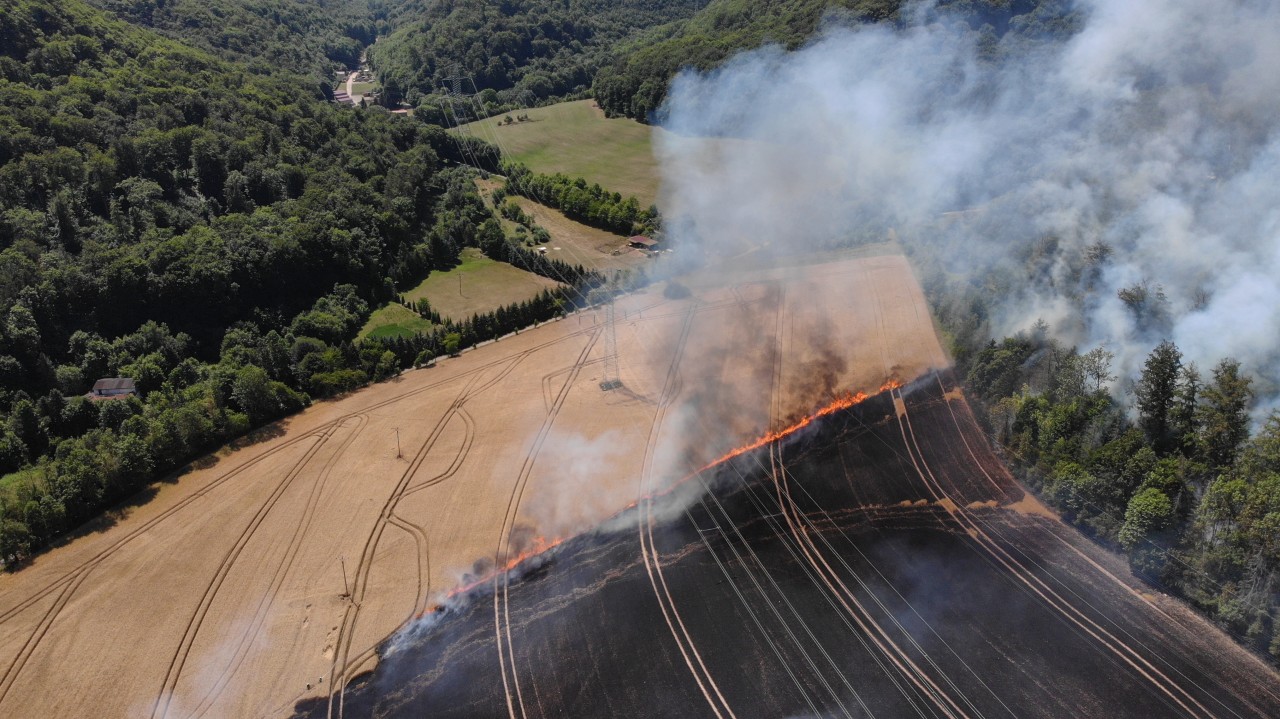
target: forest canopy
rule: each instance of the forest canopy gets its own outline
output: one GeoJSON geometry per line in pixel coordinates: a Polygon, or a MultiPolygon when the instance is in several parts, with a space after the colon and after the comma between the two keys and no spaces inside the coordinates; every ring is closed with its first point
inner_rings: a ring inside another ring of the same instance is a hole
{"type": "Polygon", "coordinates": [[[455,0],[441,3],[410,3],[399,10],[397,29],[370,49],[370,60],[389,91],[417,106],[425,97],[441,93],[449,78],[463,76],[475,84],[460,89],[481,93],[481,101],[497,107],[531,106],[548,99],[582,95],[590,89],[597,69],[619,42],[636,36],[642,30],[692,16],[707,0],[624,0],[613,2],[597,0],[505,0],[499,4],[482,0],[455,0]]]}
{"type": "Polygon", "coordinates": [[[386,9],[380,0],[91,0],[92,4],[131,22],[230,60],[243,61],[254,73],[263,74],[284,70],[328,80],[336,68],[355,68],[362,51],[377,36],[380,20],[385,24],[386,9]]]}

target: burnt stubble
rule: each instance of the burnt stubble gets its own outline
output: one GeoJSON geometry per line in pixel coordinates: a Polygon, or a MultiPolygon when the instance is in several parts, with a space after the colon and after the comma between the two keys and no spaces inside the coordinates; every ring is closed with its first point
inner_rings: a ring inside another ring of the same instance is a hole
{"type": "MultiPolygon", "coordinates": [[[[378,669],[353,683],[333,706],[346,716],[421,717],[742,717],[1077,717],[1280,716],[1280,686],[1274,672],[1180,605],[1133,581],[1123,563],[1085,541],[1025,496],[990,450],[948,373],[875,397],[817,423],[789,443],[740,456],[703,474],[709,490],[685,508],[655,514],[650,537],[646,505],[619,516],[608,528],[570,540],[499,581],[488,583],[384,645],[378,669]]],[[[330,704],[320,701],[297,706],[302,716],[324,716],[330,704]]]]}

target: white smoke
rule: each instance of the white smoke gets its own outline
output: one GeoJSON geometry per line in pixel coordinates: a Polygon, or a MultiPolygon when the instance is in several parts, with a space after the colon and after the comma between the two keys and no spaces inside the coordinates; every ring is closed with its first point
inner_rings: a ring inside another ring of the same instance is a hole
{"type": "Polygon", "coordinates": [[[793,53],[772,46],[741,55],[710,74],[684,72],[674,82],[665,108],[667,133],[656,134],[669,227],[680,243],[725,256],[759,245],[810,247],[861,231],[883,234],[891,227],[907,242],[946,242],[948,269],[981,281],[1007,284],[990,323],[994,335],[1008,334],[1044,318],[1064,340],[1085,350],[1103,345],[1115,352],[1120,376],[1135,375],[1150,348],[1167,337],[1204,370],[1229,355],[1257,375],[1266,391],[1280,366],[1280,25],[1280,3],[1249,0],[1207,3],[1196,0],[1082,0],[1073,9],[1073,30],[1054,41],[1039,41],[1024,31],[997,40],[926,5],[913,5],[899,27],[831,25],[813,44],[793,53]],[[1145,283],[1150,299],[1144,320],[1116,293],[1145,283]],[[1101,263],[1086,259],[1102,245],[1111,251],[1101,263]]]}

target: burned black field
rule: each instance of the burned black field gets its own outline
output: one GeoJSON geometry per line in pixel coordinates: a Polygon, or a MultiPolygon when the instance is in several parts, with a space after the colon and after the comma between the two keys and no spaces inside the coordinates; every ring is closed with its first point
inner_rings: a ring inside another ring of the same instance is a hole
{"type": "Polygon", "coordinates": [[[502,581],[488,582],[384,644],[379,667],[330,699],[298,705],[301,716],[470,717],[1020,717],[1280,717],[1280,687],[1273,672],[1182,606],[1135,583],[1121,561],[1097,549],[1026,498],[985,444],[965,401],[945,373],[875,397],[823,420],[786,443],[738,457],[703,474],[711,490],[679,507],[670,498],[644,502],[595,533],[577,537],[523,564],[502,581]]]}

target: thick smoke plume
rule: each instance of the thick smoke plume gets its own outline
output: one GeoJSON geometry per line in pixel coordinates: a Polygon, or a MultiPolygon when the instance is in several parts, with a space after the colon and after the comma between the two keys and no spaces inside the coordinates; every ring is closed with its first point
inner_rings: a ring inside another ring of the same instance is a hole
{"type": "Polygon", "coordinates": [[[951,273],[1002,286],[989,328],[996,337],[1027,327],[1042,317],[1064,341],[1084,349],[1105,345],[1116,354],[1119,375],[1134,375],[1151,346],[1168,337],[1204,369],[1226,355],[1238,359],[1266,385],[1280,367],[1280,53],[1280,3],[1249,0],[1206,3],[1195,0],[1084,0],[1045,24],[1053,37],[1023,27],[998,38],[926,5],[912,6],[898,27],[831,25],[814,43],[792,54],[775,47],[743,54],[711,74],[683,73],[674,83],[665,109],[667,133],[658,135],[668,226],[680,244],[722,257],[767,244],[801,251],[858,235],[883,238],[891,228],[907,243],[932,243],[951,273]]]}

